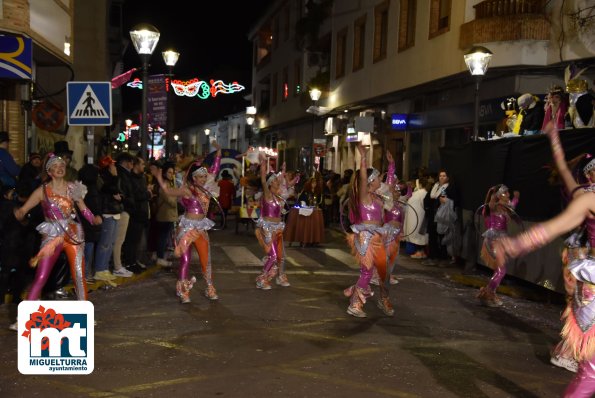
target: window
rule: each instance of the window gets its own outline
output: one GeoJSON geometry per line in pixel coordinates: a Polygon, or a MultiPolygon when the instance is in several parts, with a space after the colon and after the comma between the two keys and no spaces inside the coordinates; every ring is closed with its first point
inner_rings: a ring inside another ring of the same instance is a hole
{"type": "Polygon", "coordinates": [[[402,51],[414,46],[415,40],[416,16],[416,12],[417,0],[401,0],[400,5],[399,35],[398,50],[402,51]]]}
{"type": "Polygon", "coordinates": [[[335,72],[335,78],[342,78],[345,74],[345,67],[346,55],[347,37],[348,29],[349,28],[345,27],[337,33],[336,46],[335,72]]]}
{"type": "Polygon", "coordinates": [[[366,15],[364,15],[357,19],[354,24],[354,38],[353,61],[353,71],[356,71],[360,69],[364,66],[365,38],[365,33],[366,15]]]}
{"type": "Polygon", "coordinates": [[[294,96],[297,96],[301,93],[302,89],[301,84],[302,86],[301,77],[302,79],[301,64],[301,59],[297,59],[294,64],[294,96]]]}
{"type": "Polygon", "coordinates": [[[387,50],[388,19],[389,5],[389,0],[385,0],[385,1],[376,6],[374,12],[374,37],[373,58],[373,62],[377,62],[386,58],[387,50]]]}
{"type": "Polygon", "coordinates": [[[272,82],[271,95],[272,95],[271,100],[271,106],[275,106],[277,102],[278,77],[277,73],[274,73],[272,78],[272,82]]]}
{"type": "Polygon", "coordinates": [[[450,24],[451,6],[451,0],[431,0],[430,19],[430,28],[429,37],[430,39],[449,31],[450,24]]]}
{"type": "Polygon", "coordinates": [[[289,96],[289,82],[288,71],[288,67],[284,67],[282,72],[281,93],[281,97],[283,102],[287,101],[287,100],[289,96]]]}

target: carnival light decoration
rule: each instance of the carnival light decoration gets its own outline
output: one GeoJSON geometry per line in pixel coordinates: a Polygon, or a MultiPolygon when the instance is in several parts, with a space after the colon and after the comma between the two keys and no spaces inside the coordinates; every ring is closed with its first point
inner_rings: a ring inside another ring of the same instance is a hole
{"type": "Polygon", "coordinates": [[[126,84],[128,87],[142,89],[143,87],[143,85],[141,79],[137,78],[134,78],[133,81],[129,82],[126,84]]]}
{"type": "MultiPolygon", "coordinates": [[[[179,96],[196,97],[204,100],[210,97],[215,97],[219,94],[233,94],[245,90],[244,86],[235,81],[231,83],[225,83],[221,80],[216,80],[212,79],[208,82],[196,78],[189,80],[172,80],[170,83],[169,78],[166,78],[166,84],[170,84],[175,94],[179,96]]],[[[143,85],[141,79],[136,78],[127,84],[128,87],[142,89],[143,85]]]]}
{"type": "Polygon", "coordinates": [[[198,79],[199,78],[195,78],[187,81],[177,80],[173,80],[171,84],[175,94],[179,96],[186,96],[191,97],[196,96],[202,99],[206,99],[210,96],[215,97],[219,94],[231,94],[242,91],[246,88],[235,81],[234,82],[227,84],[220,80],[216,80],[211,79],[209,83],[198,79]]]}

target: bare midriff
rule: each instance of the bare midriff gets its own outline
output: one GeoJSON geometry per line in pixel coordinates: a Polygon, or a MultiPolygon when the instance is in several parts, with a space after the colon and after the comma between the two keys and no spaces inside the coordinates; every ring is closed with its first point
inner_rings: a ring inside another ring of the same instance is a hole
{"type": "Polygon", "coordinates": [[[382,223],[381,221],[371,220],[364,220],[360,223],[363,224],[378,225],[378,226],[382,225],[382,223]]]}
{"type": "Polygon", "coordinates": [[[389,225],[392,227],[397,228],[401,228],[401,224],[400,222],[396,220],[391,220],[393,221],[388,222],[388,226],[389,225]]]}
{"type": "Polygon", "coordinates": [[[194,220],[201,220],[205,218],[205,216],[204,214],[188,213],[188,212],[185,214],[186,218],[194,220]]]}

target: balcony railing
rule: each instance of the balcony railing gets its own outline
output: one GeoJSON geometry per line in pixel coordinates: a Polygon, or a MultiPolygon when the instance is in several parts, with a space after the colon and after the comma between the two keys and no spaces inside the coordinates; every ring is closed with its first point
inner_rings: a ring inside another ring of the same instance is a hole
{"type": "Polygon", "coordinates": [[[486,0],[474,6],[476,13],[476,19],[481,19],[494,17],[515,15],[532,14],[544,14],[547,0],[486,0]]]}
{"type": "Polygon", "coordinates": [[[459,44],[460,49],[468,48],[477,43],[483,43],[526,40],[536,40],[545,41],[550,40],[550,24],[545,13],[547,0],[486,0],[474,6],[477,18],[462,25],[459,44]]]}

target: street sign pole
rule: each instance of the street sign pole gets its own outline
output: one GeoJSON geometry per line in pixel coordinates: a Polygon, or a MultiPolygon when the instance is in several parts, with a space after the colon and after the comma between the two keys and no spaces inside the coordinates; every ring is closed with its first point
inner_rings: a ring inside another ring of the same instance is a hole
{"type": "Polygon", "coordinates": [[[94,162],[94,131],[92,127],[90,126],[86,126],[87,150],[87,163],[89,164],[93,164],[94,162]]]}

